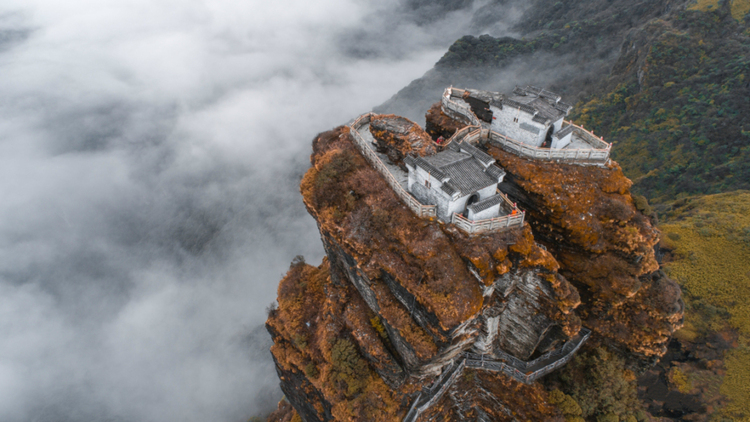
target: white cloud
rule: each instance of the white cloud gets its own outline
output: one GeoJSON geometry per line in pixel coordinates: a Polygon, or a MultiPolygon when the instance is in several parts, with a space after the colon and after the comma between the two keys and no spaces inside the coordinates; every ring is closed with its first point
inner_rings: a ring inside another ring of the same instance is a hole
{"type": "Polygon", "coordinates": [[[319,261],[323,253],[314,222],[304,211],[297,189],[314,134],[340,124],[380,103],[432,65],[468,21],[460,11],[449,15],[463,23],[452,26],[420,26],[393,14],[400,3],[344,0],[261,2],[178,0],[79,0],[63,2],[47,0],[7,0],[0,10],[0,51],[0,295],[0,421],[169,421],[242,420],[273,407],[280,396],[262,328],[266,306],[275,299],[277,282],[294,255],[305,254],[310,262],[319,261]]]}

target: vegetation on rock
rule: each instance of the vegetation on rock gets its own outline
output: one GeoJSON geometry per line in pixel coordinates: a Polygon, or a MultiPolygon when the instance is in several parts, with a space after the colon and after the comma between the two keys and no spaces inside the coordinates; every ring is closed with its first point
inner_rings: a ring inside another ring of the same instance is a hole
{"type": "Polygon", "coordinates": [[[563,412],[567,415],[575,416],[578,410],[581,417],[589,419],[594,418],[598,421],[612,420],[619,421],[625,421],[631,418],[640,421],[647,420],[647,416],[638,399],[634,374],[625,368],[624,360],[603,348],[598,348],[578,354],[571,363],[561,370],[558,376],[562,384],[563,391],[569,395],[561,401],[559,392],[553,396],[563,412]]]}

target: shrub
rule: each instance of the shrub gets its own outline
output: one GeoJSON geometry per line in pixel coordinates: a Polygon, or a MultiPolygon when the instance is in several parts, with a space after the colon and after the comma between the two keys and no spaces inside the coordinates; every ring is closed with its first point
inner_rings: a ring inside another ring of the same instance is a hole
{"type": "Polygon", "coordinates": [[[331,380],[336,383],[345,385],[344,389],[347,396],[354,396],[361,392],[367,385],[370,373],[369,368],[366,362],[360,355],[354,344],[348,339],[343,338],[336,340],[331,350],[333,371],[331,373],[331,380]]]}
{"type": "Polygon", "coordinates": [[[633,195],[633,198],[635,207],[645,215],[650,215],[654,212],[651,206],[650,206],[646,197],[642,195],[633,195]]]}
{"type": "Polygon", "coordinates": [[[313,362],[311,362],[306,365],[304,370],[307,377],[310,378],[316,378],[319,376],[319,372],[317,368],[313,362]]]}
{"type": "Polygon", "coordinates": [[[626,371],[624,367],[624,360],[603,348],[598,348],[592,351],[581,353],[561,371],[560,377],[564,384],[563,389],[580,408],[582,417],[586,418],[595,417],[600,421],[625,419],[629,416],[636,416],[637,412],[641,409],[641,405],[637,398],[637,393],[635,381],[626,376],[626,371]]]}

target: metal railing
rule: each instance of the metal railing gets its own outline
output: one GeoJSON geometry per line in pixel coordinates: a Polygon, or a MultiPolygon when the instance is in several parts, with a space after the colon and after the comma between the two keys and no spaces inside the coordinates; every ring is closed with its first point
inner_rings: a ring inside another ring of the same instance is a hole
{"type": "Polygon", "coordinates": [[[419,417],[423,413],[438,401],[451,385],[452,386],[458,376],[462,374],[466,364],[465,358],[461,357],[459,363],[446,368],[437,380],[427,389],[420,392],[404,418],[401,420],[404,422],[415,422],[419,417]]]}
{"type": "Polygon", "coordinates": [[[485,356],[467,352],[463,354],[458,363],[446,368],[430,387],[422,390],[418,395],[402,421],[407,422],[414,422],[430,407],[435,404],[453,383],[466,367],[506,373],[505,374],[525,384],[529,384],[557,369],[569,362],[578,350],[591,334],[591,330],[582,327],[578,334],[560,348],[549,352],[529,362],[523,361],[503,352],[498,353],[503,360],[491,359],[485,359],[485,356]]]}
{"type": "Polygon", "coordinates": [[[544,354],[538,358],[528,362],[523,361],[501,351],[495,353],[499,355],[501,360],[491,359],[486,359],[484,355],[479,355],[471,353],[466,353],[466,365],[470,367],[503,372],[524,383],[529,384],[543,376],[566,364],[572,358],[575,353],[590,336],[592,332],[586,328],[581,328],[580,332],[573,338],[567,342],[560,348],[544,354]]]}
{"type": "Polygon", "coordinates": [[[435,218],[437,215],[435,205],[423,205],[401,186],[382,161],[372,149],[367,145],[367,141],[362,137],[358,130],[362,127],[370,123],[372,113],[366,113],[354,121],[350,126],[350,135],[358,149],[368,161],[385,179],[388,184],[402,201],[418,216],[422,218],[435,218]]]}
{"type": "MultiPolygon", "coordinates": [[[[541,148],[529,145],[494,131],[489,131],[489,138],[490,142],[508,151],[524,157],[541,160],[564,162],[576,164],[595,164],[602,165],[608,162],[612,144],[605,143],[602,138],[596,136],[582,127],[576,125],[569,121],[563,123],[574,127],[573,133],[594,148],[588,149],[557,149],[541,148]]],[[[444,92],[441,102],[446,114],[459,113],[463,118],[471,121],[472,126],[482,126],[470,108],[457,103],[451,99],[455,93],[465,91],[449,87],[444,92]]]]}

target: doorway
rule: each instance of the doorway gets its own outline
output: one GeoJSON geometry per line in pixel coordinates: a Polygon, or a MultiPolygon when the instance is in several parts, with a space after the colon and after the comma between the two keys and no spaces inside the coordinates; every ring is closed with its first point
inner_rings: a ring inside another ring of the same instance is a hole
{"type": "Polygon", "coordinates": [[[552,143],[552,136],[554,129],[554,125],[552,125],[547,132],[545,139],[542,145],[540,146],[543,148],[550,148],[552,143]]]}
{"type": "Polygon", "coordinates": [[[479,194],[477,193],[473,193],[469,198],[466,203],[466,207],[462,214],[464,217],[468,218],[468,207],[473,204],[479,202],[479,194]]]}

